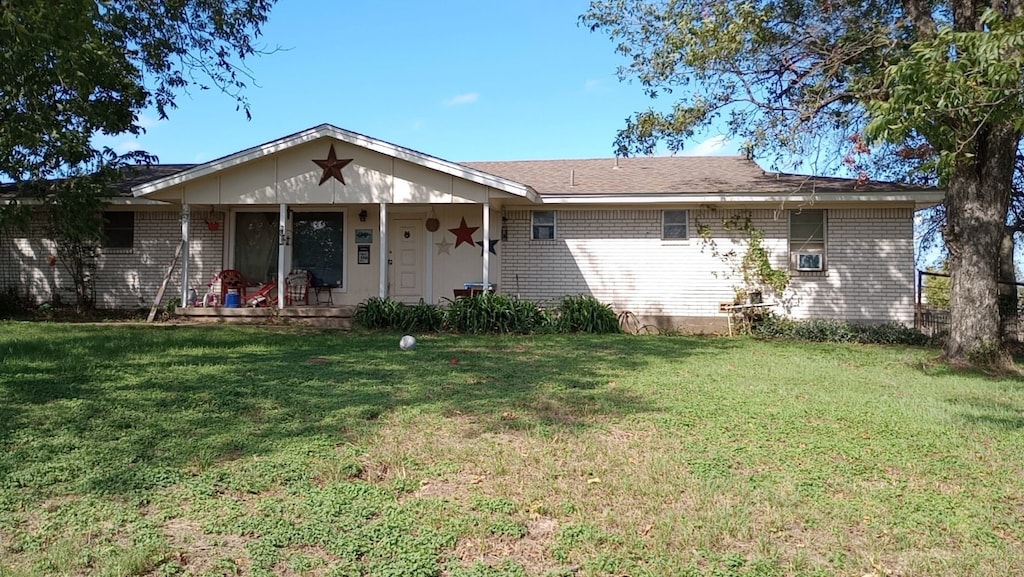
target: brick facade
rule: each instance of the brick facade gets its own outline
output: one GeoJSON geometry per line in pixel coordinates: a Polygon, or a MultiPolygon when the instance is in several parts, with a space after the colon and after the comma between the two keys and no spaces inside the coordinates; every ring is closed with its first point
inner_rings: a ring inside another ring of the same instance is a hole
{"type": "MultiPolygon", "coordinates": [[[[557,210],[555,240],[531,240],[531,212],[527,210],[506,211],[501,284],[505,292],[534,300],[551,301],[567,294],[589,294],[612,305],[617,312],[627,311],[656,323],[686,327],[720,329],[725,319],[718,306],[735,300],[735,287],[742,284],[727,253],[743,254],[745,233],[726,229],[722,221],[750,217],[753,225],[765,232],[764,244],[775,267],[789,268],[787,211],[759,210],[689,210],[689,240],[662,240],[661,235],[662,210],[640,209],[557,210]]],[[[911,208],[893,209],[828,209],[827,271],[822,273],[794,273],[790,288],[776,299],[783,311],[797,318],[824,317],[863,322],[895,321],[909,324],[913,322],[914,254],[911,208]]]]}
{"type": "MultiPolygon", "coordinates": [[[[150,307],[174,254],[181,236],[180,211],[141,210],[136,212],[133,247],[122,249],[100,248],[94,276],[97,309],[129,309],[150,307]]],[[[53,242],[44,238],[44,222],[38,217],[26,233],[5,232],[0,241],[0,290],[21,295],[36,303],[59,301],[69,304],[75,300],[72,283],[60,264],[50,267],[47,256],[55,253],[53,242]]],[[[205,224],[207,220],[223,223],[224,213],[192,211],[190,270],[191,284],[201,296],[205,291],[205,284],[222,266],[224,252],[223,229],[211,232],[205,224]]],[[[164,299],[165,303],[179,296],[181,284],[180,263],[174,269],[164,299]]]]}
{"type": "MultiPolygon", "coordinates": [[[[775,267],[789,268],[787,210],[714,210],[706,208],[689,209],[688,240],[662,240],[662,209],[638,208],[556,209],[555,240],[531,240],[531,210],[503,211],[499,285],[502,292],[537,301],[552,301],[568,294],[589,294],[612,305],[617,312],[628,311],[650,324],[700,330],[721,330],[727,317],[719,311],[720,304],[734,302],[736,287],[742,284],[727,253],[743,254],[746,234],[725,228],[723,221],[750,218],[753,225],[765,232],[764,244],[775,267]]],[[[779,303],[778,310],[797,318],[837,318],[860,322],[913,322],[914,274],[913,215],[912,208],[827,208],[827,271],[820,273],[794,273],[789,287],[784,295],[765,295],[779,303]]],[[[150,306],[180,238],[180,215],[176,210],[137,210],[132,249],[102,249],[95,275],[98,308],[130,308],[150,306]]],[[[52,242],[42,239],[42,223],[37,221],[27,235],[4,234],[0,239],[0,290],[26,295],[37,303],[53,301],[56,294],[62,302],[73,302],[74,293],[59,264],[51,268],[46,259],[52,252],[52,242]]],[[[190,284],[202,296],[207,281],[225,264],[224,225],[211,232],[205,222],[225,223],[225,214],[193,211],[191,218],[190,284]]],[[[180,295],[180,263],[173,273],[164,302],[180,295]]]]}

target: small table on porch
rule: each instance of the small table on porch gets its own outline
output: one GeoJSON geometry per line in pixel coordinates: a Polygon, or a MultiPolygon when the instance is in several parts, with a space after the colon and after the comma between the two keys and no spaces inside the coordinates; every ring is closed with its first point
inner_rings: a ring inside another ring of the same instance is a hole
{"type": "Polygon", "coordinates": [[[332,290],[334,287],[330,285],[316,285],[311,287],[314,292],[317,306],[324,304],[333,305],[333,294],[332,290]],[[321,294],[325,292],[326,294],[326,300],[322,300],[321,294]]]}
{"type": "Polygon", "coordinates": [[[489,292],[493,293],[497,291],[497,283],[489,283],[486,289],[484,288],[484,284],[481,280],[476,282],[470,282],[464,283],[464,289],[470,291],[470,295],[474,295],[483,292],[489,292]]]}

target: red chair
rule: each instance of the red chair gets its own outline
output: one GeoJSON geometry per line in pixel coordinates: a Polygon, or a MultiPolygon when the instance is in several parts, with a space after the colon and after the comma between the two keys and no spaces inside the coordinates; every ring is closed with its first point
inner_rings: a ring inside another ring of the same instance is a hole
{"type": "Polygon", "coordinates": [[[263,307],[276,306],[277,302],[277,285],[276,281],[271,281],[260,286],[259,289],[246,299],[246,306],[251,307],[263,307]]]}

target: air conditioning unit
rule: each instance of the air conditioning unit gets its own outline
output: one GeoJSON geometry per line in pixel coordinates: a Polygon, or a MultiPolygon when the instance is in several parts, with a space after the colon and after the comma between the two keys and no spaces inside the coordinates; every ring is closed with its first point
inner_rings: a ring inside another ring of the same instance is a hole
{"type": "Polygon", "coordinates": [[[798,271],[823,271],[823,257],[822,253],[796,253],[796,267],[798,271]]]}

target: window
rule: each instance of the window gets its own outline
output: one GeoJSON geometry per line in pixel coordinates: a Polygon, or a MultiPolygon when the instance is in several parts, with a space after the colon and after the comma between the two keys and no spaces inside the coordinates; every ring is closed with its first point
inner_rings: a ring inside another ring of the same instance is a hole
{"type": "Polygon", "coordinates": [[[312,275],[312,286],[323,286],[342,287],[343,277],[344,251],[343,212],[295,212],[293,219],[293,235],[292,268],[308,270],[312,275]]]}
{"type": "Polygon", "coordinates": [[[826,210],[801,210],[799,211],[790,211],[790,265],[792,269],[799,271],[820,271],[825,270],[826,238],[826,210]]]}
{"type": "Polygon", "coordinates": [[[555,238],[555,211],[534,211],[532,214],[532,239],[537,240],[549,240],[555,238]]]}
{"type": "Polygon", "coordinates": [[[238,212],[236,216],[234,258],[234,268],[238,270],[251,282],[265,282],[276,279],[278,267],[279,231],[279,214],[275,212],[238,212]]]}
{"type": "Polygon", "coordinates": [[[105,240],[103,246],[106,248],[129,249],[133,248],[134,238],[134,230],[135,212],[103,212],[103,234],[105,240]]]}
{"type": "Polygon", "coordinates": [[[667,210],[663,211],[662,234],[662,239],[688,239],[688,211],[684,210],[667,210]]]}

